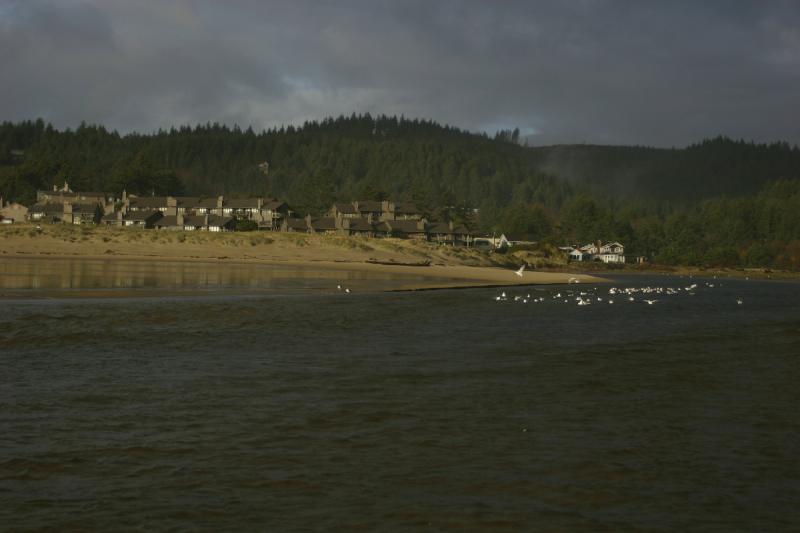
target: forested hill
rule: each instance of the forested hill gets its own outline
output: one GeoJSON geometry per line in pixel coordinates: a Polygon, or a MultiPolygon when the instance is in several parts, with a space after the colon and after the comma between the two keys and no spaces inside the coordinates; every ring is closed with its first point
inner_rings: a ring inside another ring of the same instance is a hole
{"type": "Polygon", "coordinates": [[[757,144],[717,137],[682,149],[662,149],[642,147],[582,145],[551,146],[531,149],[536,155],[534,163],[539,170],[591,187],[596,193],[606,192],[627,197],[685,203],[722,195],[733,196],[753,194],[761,190],[766,183],[781,178],[800,178],[800,150],[785,143],[757,144]]]}
{"type": "Polygon", "coordinates": [[[576,145],[543,147],[520,146],[518,132],[503,132],[491,138],[425,121],[355,115],[262,132],[209,124],[144,134],[119,135],[100,126],[81,125],[77,130],[58,131],[41,121],[0,125],[0,196],[27,204],[34,202],[36,190],[68,181],[74,190],[99,190],[145,194],[229,195],[267,195],[286,200],[300,213],[322,213],[336,200],[379,199],[413,200],[432,220],[456,220],[480,230],[527,234],[532,238],[558,244],[610,240],[624,241],[630,254],[643,254],[661,263],[718,266],[768,266],[800,269],[800,150],[785,144],[758,145],[718,138],[680,149],[576,145]]]}
{"type": "Polygon", "coordinates": [[[682,149],[578,145],[527,148],[513,142],[510,132],[490,138],[427,121],[353,115],[258,133],[215,124],[122,136],[98,126],[82,125],[75,130],[57,131],[42,121],[0,124],[0,195],[30,202],[36,188],[67,180],[77,188],[146,193],[233,194],[263,194],[281,197],[315,211],[335,199],[387,195],[434,205],[464,205],[494,209],[520,203],[539,203],[556,209],[579,188],[601,198],[633,198],[650,203],[666,202],[683,204],[721,195],[733,196],[757,193],[769,180],[800,177],[800,150],[783,143],[760,145],[717,138],[682,149]],[[270,164],[266,176],[258,167],[263,162],[270,164]]]}

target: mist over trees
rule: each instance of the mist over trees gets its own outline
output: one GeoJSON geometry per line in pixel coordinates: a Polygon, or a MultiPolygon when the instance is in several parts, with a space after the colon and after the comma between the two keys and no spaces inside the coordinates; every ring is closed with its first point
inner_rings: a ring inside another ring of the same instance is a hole
{"type": "Polygon", "coordinates": [[[719,137],[683,149],[613,146],[571,145],[529,148],[520,144],[519,130],[499,132],[492,138],[427,121],[365,114],[334,118],[259,132],[217,124],[186,126],[147,134],[120,135],[101,126],[82,124],[74,130],[59,131],[41,120],[0,124],[0,196],[31,205],[37,190],[68,181],[74,190],[102,190],[150,195],[242,196],[263,195],[285,199],[300,213],[321,214],[335,201],[388,198],[413,201],[432,219],[461,221],[479,230],[521,233],[558,244],[620,239],[628,251],[668,264],[800,268],[800,150],[784,143],[756,144],[719,137]],[[268,172],[258,165],[268,161],[268,172]]]}

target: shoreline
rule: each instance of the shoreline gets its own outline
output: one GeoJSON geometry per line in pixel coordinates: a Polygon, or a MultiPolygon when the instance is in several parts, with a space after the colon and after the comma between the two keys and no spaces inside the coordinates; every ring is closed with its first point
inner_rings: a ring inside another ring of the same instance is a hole
{"type": "MultiPolygon", "coordinates": [[[[266,259],[179,257],[153,255],[123,256],[119,255],[65,254],[43,254],[23,253],[0,255],[0,261],[17,262],[33,261],[45,263],[50,260],[65,261],[81,261],[148,264],[156,261],[167,266],[171,264],[206,265],[212,270],[222,267],[259,266],[294,267],[299,271],[328,273],[333,272],[348,272],[360,274],[376,274],[375,286],[387,285],[380,288],[363,290],[359,292],[408,292],[434,290],[568,284],[570,279],[578,279],[580,283],[605,283],[610,281],[604,278],[568,272],[551,272],[525,271],[522,276],[517,276],[513,270],[505,268],[458,265],[441,265],[419,266],[378,264],[358,261],[311,259],[307,260],[287,259],[266,259]],[[384,278],[398,278],[387,282],[384,278]]],[[[48,297],[76,292],[85,293],[89,296],[108,292],[108,297],[118,296],[126,292],[141,296],[167,292],[179,294],[225,292],[234,293],[247,291],[259,293],[275,292],[282,289],[247,288],[235,286],[216,289],[200,289],[190,286],[184,289],[151,288],[127,289],[104,288],[94,289],[57,289],[53,288],[33,289],[14,289],[8,288],[0,290],[0,298],[8,297],[12,292],[17,296],[32,296],[37,292],[47,293],[48,297]]]]}
{"type": "MultiPolygon", "coordinates": [[[[258,288],[277,286],[296,287],[298,278],[326,280],[322,283],[310,282],[313,287],[334,287],[343,280],[382,290],[420,290],[553,284],[567,284],[572,277],[584,283],[601,283],[607,281],[603,277],[566,270],[558,272],[529,269],[520,277],[513,272],[518,268],[502,257],[492,257],[473,248],[438,245],[434,243],[389,238],[375,239],[318,234],[241,232],[224,233],[155,231],[115,228],[49,225],[38,230],[29,224],[0,228],[0,262],[32,261],[30,270],[41,270],[37,276],[50,276],[33,286],[80,290],[81,283],[71,283],[68,279],[69,265],[41,267],[48,261],[114,262],[115,266],[83,274],[101,282],[91,284],[92,288],[109,288],[118,292],[123,284],[119,280],[134,270],[159,279],[170,271],[190,270],[192,275],[216,279],[211,284],[201,279],[199,287],[258,288]],[[103,286],[102,277],[109,271],[126,270],[130,272],[117,272],[117,279],[103,286]],[[185,265],[208,265],[205,269],[185,265]],[[269,266],[279,267],[270,273],[269,266]],[[286,271],[297,268],[297,273],[286,271]]],[[[166,279],[154,282],[148,289],[169,288],[190,289],[199,285],[191,275],[178,283],[166,279]]],[[[0,284],[0,290],[25,289],[26,268],[14,273],[22,282],[14,286],[0,284]]]]}

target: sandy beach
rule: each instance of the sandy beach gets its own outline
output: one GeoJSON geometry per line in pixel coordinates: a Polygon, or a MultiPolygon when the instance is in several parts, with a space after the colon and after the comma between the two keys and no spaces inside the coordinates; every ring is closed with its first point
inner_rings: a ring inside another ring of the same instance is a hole
{"type": "Polygon", "coordinates": [[[0,226],[0,259],[21,258],[41,260],[82,259],[100,261],[116,260],[151,264],[186,262],[207,265],[211,269],[226,265],[273,265],[282,269],[293,268],[334,273],[392,278],[394,283],[381,285],[383,290],[420,290],[441,288],[569,283],[570,277],[583,283],[602,282],[602,278],[570,272],[541,272],[526,270],[521,277],[515,274],[517,265],[502,256],[495,257],[477,250],[395,239],[366,239],[329,235],[273,233],[209,233],[173,232],[111,228],[94,228],[53,225],[43,226],[38,231],[34,225],[0,226]]]}

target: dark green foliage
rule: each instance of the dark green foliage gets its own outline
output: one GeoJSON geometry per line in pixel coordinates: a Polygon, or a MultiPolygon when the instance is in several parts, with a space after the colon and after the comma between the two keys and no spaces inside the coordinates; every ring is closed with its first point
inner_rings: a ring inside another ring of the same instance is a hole
{"type": "Polygon", "coordinates": [[[255,221],[244,219],[240,219],[236,221],[236,231],[254,231],[258,229],[258,225],[255,221]]]}
{"type": "Polygon", "coordinates": [[[413,201],[430,220],[452,221],[480,231],[519,234],[559,244],[619,239],[631,255],[646,255],[656,261],[671,264],[800,268],[800,150],[781,142],[764,146],[719,137],[682,149],[574,145],[530,148],[519,145],[519,131],[499,132],[495,139],[426,121],[365,114],[341,117],[260,132],[213,124],[122,136],[105,128],[82,124],[76,130],[57,131],[41,120],[0,124],[0,196],[29,205],[35,201],[36,190],[68,181],[73,189],[163,195],[266,195],[288,201],[298,214],[323,214],[333,202],[357,199],[413,201]],[[268,174],[258,167],[268,161],[268,174]]]}

